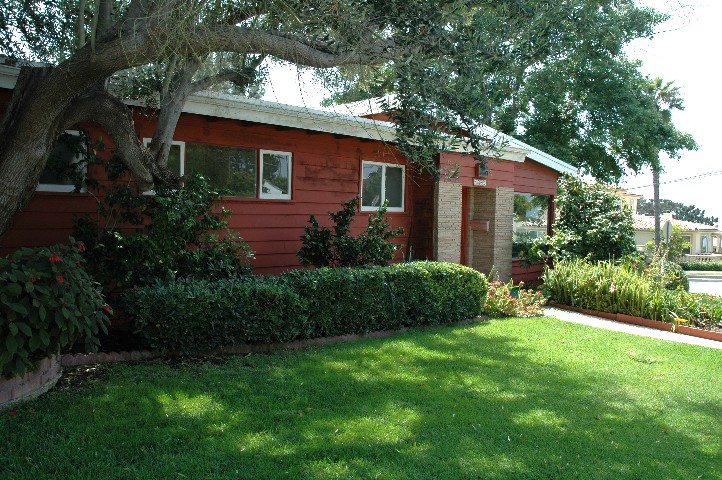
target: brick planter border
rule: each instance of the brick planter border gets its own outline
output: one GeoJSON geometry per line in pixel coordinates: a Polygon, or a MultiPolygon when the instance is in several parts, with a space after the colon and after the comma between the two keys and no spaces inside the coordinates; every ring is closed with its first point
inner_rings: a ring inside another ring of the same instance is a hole
{"type": "Polygon", "coordinates": [[[11,379],[6,379],[0,378],[0,410],[9,407],[17,403],[35,398],[50,390],[56,384],[62,373],[61,363],[58,355],[55,355],[39,361],[36,369],[21,376],[17,376],[11,379]]]}
{"type": "MultiPolygon", "coordinates": [[[[479,323],[488,319],[485,315],[471,319],[450,323],[413,327],[407,327],[395,330],[388,330],[376,331],[363,334],[352,334],[329,337],[323,337],[279,343],[244,344],[220,347],[211,351],[201,352],[197,355],[220,355],[258,353],[266,353],[281,350],[293,350],[339,343],[344,343],[367,339],[385,337],[412,330],[422,330],[447,326],[463,325],[473,323],[479,323]]],[[[101,353],[93,354],[65,354],[60,356],[60,363],[65,367],[70,367],[106,363],[131,362],[140,362],[162,357],[161,351],[141,351],[101,353]]],[[[175,357],[180,356],[172,352],[166,356],[175,357]]]]}
{"type": "MultiPolygon", "coordinates": [[[[623,323],[632,324],[664,331],[672,331],[672,324],[669,323],[622,314],[614,314],[583,309],[564,305],[553,302],[549,302],[549,306],[557,308],[600,317],[623,323]]],[[[680,325],[676,326],[676,333],[722,342],[722,332],[718,332],[680,325]]]]}

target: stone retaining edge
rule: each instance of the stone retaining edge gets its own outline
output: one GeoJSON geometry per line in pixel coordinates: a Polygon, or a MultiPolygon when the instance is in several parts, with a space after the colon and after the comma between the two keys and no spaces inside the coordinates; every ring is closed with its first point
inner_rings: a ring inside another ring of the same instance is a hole
{"type": "MultiPolygon", "coordinates": [[[[366,339],[386,337],[411,330],[421,330],[443,326],[452,326],[483,322],[489,317],[481,316],[471,319],[452,323],[414,327],[405,327],[400,329],[376,331],[363,334],[351,334],[329,337],[321,337],[296,341],[253,344],[246,344],[220,347],[213,350],[199,353],[199,355],[215,355],[261,353],[266,353],[281,350],[297,350],[305,348],[357,341],[366,339]]],[[[60,362],[63,367],[71,367],[107,363],[132,362],[140,362],[163,357],[162,352],[145,350],[143,351],[126,351],[105,353],[81,354],[64,354],[60,356],[60,362]]],[[[173,357],[180,356],[174,352],[167,355],[173,357]]]]}

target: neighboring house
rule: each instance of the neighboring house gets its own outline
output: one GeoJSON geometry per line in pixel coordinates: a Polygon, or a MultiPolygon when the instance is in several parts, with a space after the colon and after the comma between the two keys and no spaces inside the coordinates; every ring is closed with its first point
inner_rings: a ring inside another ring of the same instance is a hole
{"type": "MultiPolygon", "coordinates": [[[[711,226],[703,224],[674,219],[672,213],[663,213],[661,219],[661,225],[664,226],[667,221],[681,229],[683,238],[691,244],[690,248],[685,252],[687,257],[682,260],[688,261],[691,260],[717,260],[722,258],[715,258],[717,254],[722,253],[721,243],[722,237],[722,233],[717,226],[711,226]],[[703,258],[689,258],[693,256],[700,256],[703,258]]],[[[650,216],[635,214],[634,219],[635,237],[638,248],[643,249],[646,244],[650,242],[654,242],[654,217],[650,216]]]]}
{"type": "MultiPolygon", "coordinates": [[[[256,253],[255,273],[277,273],[300,266],[295,254],[301,246],[300,238],[311,214],[328,226],[327,211],[339,211],[341,203],[357,195],[361,196],[359,217],[351,233],[357,234],[365,227],[367,216],[387,199],[390,224],[405,228],[397,258],[431,259],[462,263],[488,273],[493,265],[504,280],[512,274],[512,230],[515,192],[548,197],[548,215],[551,219],[559,174],[576,172],[572,166],[508,136],[504,148],[488,162],[488,171],[480,171],[472,157],[461,152],[440,153],[440,167],[458,168],[458,177],[435,182],[426,174],[419,174],[393,146],[394,125],[381,120],[206,92],[189,98],[176,130],[168,164],[182,174],[195,170],[209,177],[214,185],[231,191],[222,205],[233,212],[229,219],[230,228],[239,232],[256,253]]],[[[6,254],[22,246],[36,246],[67,242],[76,216],[95,213],[95,198],[89,193],[71,194],[69,185],[46,175],[35,196],[2,241],[0,253],[6,254]]],[[[18,72],[17,68],[0,65],[0,113],[6,109],[18,72]]],[[[154,119],[143,115],[140,108],[134,108],[134,121],[139,138],[145,141],[154,133],[154,119]]],[[[105,170],[94,165],[91,174],[102,179],[105,170]]],[[[103,133],[88,127],[91,138],[103,133]]],[[[525,272],[516,268],[517,278],[525,272]]]]}
{"type": "MultiPolygon", "coordinates": [[[[686,252],[683,261],[693,261],[697,260],[708,261],[722,261],[722,247],[722,232],[718,227],[675,219],[672,212],[661,214],[660,224],[662,229],[668,221],[674,226],[679,227],[685,240],[690,243],[690,247],[686,252]]],[[[625,190],[621,189],[616,192],[622,199],[630,205],[633,215],[636,245],[639,250],[644,250],[649,242],[654,242],[654,231],[655,225],[654,216],[642,215],[637,213],[637,203],[643,196],[629,193],[625,190]]]]}

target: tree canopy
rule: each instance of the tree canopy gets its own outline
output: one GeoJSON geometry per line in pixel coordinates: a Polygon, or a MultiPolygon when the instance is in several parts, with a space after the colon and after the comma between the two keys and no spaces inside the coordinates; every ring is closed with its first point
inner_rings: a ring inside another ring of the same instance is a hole
{"type": "MultiPolygon", "coordinates": [[[[617,143],[629,141],[632,153],[638,144],[621,136],[613,127],[632,120],[643,125],[621,92],[612,103],[606,96],[632,80],[633,65],[624,61],[622,49],[633,37],[649,36],[664,17],[652,9],[640,7],[632,0],[571,0],[563,2],[540,0],[393,0],[287,0],[283,1],[195,0],[9,0],[0,4],[0,52],[23,66],[13,97],[0,126],[0,181],[9,187],[0,194],[0,237],[29,200],[57,136],[71,125],[92,121],[108,132],[117,146],[116,154],[129,168],[141,188],[179,182],[165,166],[175,126],[187,96],[201,89],[220,88],[251,95],[258,91],[266,60],[283,61],[320,70],[350,72],[373,71],[372,77],[383,79],[383,90],[394,94],[385,106],[396,121],[397,147],[417,165],[434,171],[436,153],[461,143],[478,158],[500,148],[500,139],[482,135],[481,124],[492,123],[578,165],[614,178],[619,158],[635,169],[646,161],[640,156],[617,156],[617,143]],[[148,149],[135,136],[127,107],[118,98],[129,91],[155,99],[160,110],[157,130],[148,149]],[[541,141],[551,135],[561,136],[570,149],[570,156],[541,141]],[[593,109],[588,98],[596,98],[605,108],[593,109]],[[617,83],[604,72],[619,71],[617,83]],[[117,85],[129,87],[119,93],[117,85]]],[[[364,79],[353,75],[340,82],[341,93],[364,79]]]]}

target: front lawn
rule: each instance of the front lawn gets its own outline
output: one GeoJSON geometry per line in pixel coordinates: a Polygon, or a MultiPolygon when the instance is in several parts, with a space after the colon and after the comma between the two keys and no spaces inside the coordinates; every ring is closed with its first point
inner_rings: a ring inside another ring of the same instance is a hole
{"type": "Polygon", "coordinates": [[[155,363],[104,367],[81,386],[60,388],[38,400],[0,414],[0,479],[32,478],[119,479],[287,478],[291,479],[366,478],[494,478],[665,479],[722,477],[722,351],[598,330],[549,318],[513,319],[416,331],[390,337],[305,351],[229,358],[219,362],[155,363]]]}

